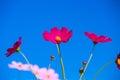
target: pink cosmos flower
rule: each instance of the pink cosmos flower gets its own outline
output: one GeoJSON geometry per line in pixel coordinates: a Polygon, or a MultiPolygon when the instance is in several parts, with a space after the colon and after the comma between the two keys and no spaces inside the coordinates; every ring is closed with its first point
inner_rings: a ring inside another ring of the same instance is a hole
{"type": "Polygon", "coordinates": [[[100,42],[111,42],[113,40],[110,38],[105,37],[107,36],[99,36],[94,33],[85,32],[84,34],[89,38],[96,44],[100,42]]]}
{"type": "Polygon", "coordinates": [[[27,64],[23,64],[20,62],[12,61],[12,63],[7,65],[10,67],[8,68],[12,68],[24,71],[29,71],[29,66],[27,64]]]}
{"type": "Polygon", "coordinates": [[[117,56],[116,61],[115,61],[118,68],[120,71],[120,52],[117,56]]]}
{"type": "Polygon", "coordinates": [[[41,68],[40,71],[42,75],[40,79],[43,80],[59,80],[57,72],[56,74],[55,71],[53,69],[41,68]]]}
{"type": "Polygon", "coordinates": [[[16,42],[14,44],[12,48],[8,48],[7,51],[7,53],[5,55],[8,57],[19,50],[19,48],[22,43],[22,37],[19,37],[19,40],[16,42]]]}
{"type": "Polygon", "coordinates": [[[61,27],[63,28],[60,30],[56,27],[52,28],[50,32],[46,31],[43,33],[43,36],[45,40],[50,41],[56,44],[58,44],[62,42],[66,42],[69,41],[70,37],[71,39],[72,34],[72,30],[68,31],[69,30],[65,27],[61,27]]]}

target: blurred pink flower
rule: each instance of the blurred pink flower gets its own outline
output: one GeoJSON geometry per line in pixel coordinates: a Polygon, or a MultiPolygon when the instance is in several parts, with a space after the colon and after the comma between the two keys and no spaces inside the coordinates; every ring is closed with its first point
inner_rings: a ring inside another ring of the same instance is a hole
{"type": "Polygon", "coordinates": [[[66,42],[71,38],[72,34],[72,30],[68,31],[69,30],[65,27],[61,27],[63,28],[60,30],[56,27],[52,28],[50,32],[46,31],[43,33],[43,36],[45,40],[50,41],[56,44],[58,44],[62,42],[66,42]]]}
{"type": "Polygon", "coordinates": [[[42,75],[40,79],[43,80],[59,80],[57,72],[56,74],[55,71],[53,69],[41,68],[40,71],[42,75]]]}
{"type": "Polygon", "coordinates": [[[8,68],[12,68],[25,71],[29,71],[29,66],[27,64],[23,64],[20,62],[12,61],[12,63],[7,65],[10,67],[8,68]]]}
{"type": "Polygon", "coordinates": [[[85,35],[89,38],[96,44],[100,42],[111,42],[113,40],[110,38],[105,37],[107,36],[99,36],[94,33],[85,32],[85,35]]]}
{"type": "Polygon", "coordinates": [[[38,65],[31,65],[31,63],[29,68],[29,65],[27,64],[23,64],[20,62],[12,61],[12,63],[7,65],[10,67],[8,68],[12,68],[25,71],[30,71],[30,68],[31,68],[33,73],[35,74],[38,79],[43,80],[60,80],[58,78],[58,74],[56,73],[55,72],[53,69],[41,68],[40,69],[38,65]]]}

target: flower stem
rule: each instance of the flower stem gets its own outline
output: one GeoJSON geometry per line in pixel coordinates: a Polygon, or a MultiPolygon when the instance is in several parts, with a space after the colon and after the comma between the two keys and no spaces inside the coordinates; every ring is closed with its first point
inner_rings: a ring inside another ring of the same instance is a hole
{"type": "Polygon", "coordinates": [[[61,51],[60,53],[60,48],[59,44],[56,44],[58,50],[58,54],[60,58],[60,62],[62,70],[62,76],[63,80],[66,80],[65,74],[64,65],[62,60],[61,51]]]}
{"type": "Polygon", "coordinates": [[[90,56],[84,69],[84,71],[81,75],[79,79],[80,80],[82,80],[82,76],[83,77],[88,66],[92,58],[94,50],[96,44],[94,44],[92,48],[92,50],[90,54],[90,56]]]}
{"type": "Polygon", "coordinates": [[[99,75],[102,70],[111,64],[112,64],[116,61],[112,61],[108,62],[105,64],[97,71],[92,80],[96,80],[97,76],[99,75]]]}
{"type": "Polygon", "coordinates": [[[52,60],[50,60],[50,62],[48,66],[48,69],[50,69],[52,62],[52,60]]]}
{"type": "Polygon", "coordinates": [[[19,52],[25,60],[29,67],[31,71],[35,77],[36,80],[38,80],[38,79],[34,73],[32,69],[29,61],[22,51],[19,51],[19,52]]]}

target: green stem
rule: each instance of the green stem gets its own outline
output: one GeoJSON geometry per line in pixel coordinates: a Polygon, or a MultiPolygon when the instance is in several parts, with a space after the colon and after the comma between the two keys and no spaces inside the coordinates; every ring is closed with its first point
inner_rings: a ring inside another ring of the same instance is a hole
{"type": "Polygon", "coordinates": [[[38,80],[37,76],[35,75],[32,69],[29,61],[22,51],[19,51],[19,52],[25,60],[27,64],[28,64],[30,69],[34,76],[35,76],[36,80],[38,80]]]}
{"type": "Polygon", "coordinates": [[[61,53],[60,52],[60,48],[59,44],[56,44],[58,50],[58,54],[60,58],[60,62],[62,70],[62,76],[63,80],[66,80],[65,74],[64,65],[62,59],[61,53]]]}
{"type": "Polygon", "coordinates": [[[97,71],[92,80],[96,80],[97,76],[99,75],[102,70],[111,64],[112,64],[116,61],[111,61],[105,64],[97,71]]]}
{"type": "Polygon", "coordinates": [[[50,62],[48,66],[48,69],[50,69],[52,62],[52,60],[50,60],[50,62]]]}
{"type": "Polygon", "coordinates": [[[82,80],[82,78],[84,75],[89,64],[92,58],[94,50],[96,44],[94,44],[92,48],[92,50],[90,54],[90,56],[84,69],[84,71],[81,75],[79,79],[80,80],[82,80]]]}

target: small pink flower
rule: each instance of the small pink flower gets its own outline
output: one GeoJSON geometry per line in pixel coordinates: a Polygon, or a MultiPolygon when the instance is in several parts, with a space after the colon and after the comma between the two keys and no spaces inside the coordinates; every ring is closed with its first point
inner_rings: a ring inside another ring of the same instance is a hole
{"type": "Polygon", "coordinates": [[[99,36],[94,33],[85,32],[85,35],[89,38],[96,44],[100,42],[111,42],[113,40],[110,38],[105,37],[107,36],[99,36]]]}
{"type": "Polygon", "coordinates": [[[43,33],[43,36],[45,40],[53,42],[53,43],[58,44],[62,42],[68,42],[72,35],[72,30],[68,31],[69,30],[65,27],[61,27],[63,28],[60,30],[56,27],[55,27],[53,28],[52,28],[50,32],[46,31],[43,33]]]}
{"type": "Polygon", "coordinates": [[[53,69],[41,68],[40,71],[42,75],[40,79],[43,80],[59,80],[57,72],[56,74],[55,71],[53,69]]]}
{"type": "Polygon", "coordinates": [[[23,64],[20,62],[12,61],[12,63],[7,65],[10,67],[8,68],[12,68],[25,71],[29,71],[29,66],[27,64],[23,64]]]}

